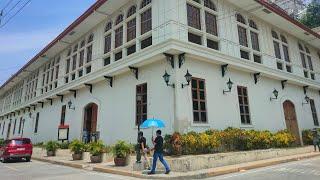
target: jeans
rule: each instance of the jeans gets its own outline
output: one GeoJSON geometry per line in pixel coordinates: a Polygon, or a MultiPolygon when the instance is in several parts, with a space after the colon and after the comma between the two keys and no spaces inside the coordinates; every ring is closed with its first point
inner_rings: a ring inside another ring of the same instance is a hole
{"type": "Polygon", "coordinates": [[[152,167],[151,172],[155,172],[156,166],[156,164],[159,157],[160,162],[164,165],[164,166],[166,170],[167,171],[171,170],[170,169],[167,163],[163,158],[163,153],[160,153],[154,152],[153,159],[153,163],[152,167]]]}

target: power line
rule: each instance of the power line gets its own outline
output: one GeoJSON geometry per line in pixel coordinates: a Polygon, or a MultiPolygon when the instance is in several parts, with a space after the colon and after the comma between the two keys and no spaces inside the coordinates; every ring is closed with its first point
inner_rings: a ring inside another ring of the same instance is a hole
{"type": "Polygon", "coordinates": [[[11,3],[12,1],[13,3],[13,0],[9,0],[9,1],[2,9],[2,11],[8,7],[11,3]]]}
{"type": "MultiPolygon", "coordinates": [[[[16,9],[14,8],[18,6],[17,5],[23,0],[19,0],[16,4],[11,7],[5,14],[1,14],[3,15],[3,18],[7,16],[13,9],[16,9]]],[[[4,9],[3,8],[2,13],[4,13],[4,9]]]]}
{"type": "Polygon", "coordinates": [[[12,20],[17,14],[23,10],[25,6],[29,4],[31,1],[32,0],[28,0],[24,5],[23,3],[23,6],[11,16],[10,16],[6,22],[0,26],[1,29],[3,27],[10,22],[10,20],[12,20]]]}

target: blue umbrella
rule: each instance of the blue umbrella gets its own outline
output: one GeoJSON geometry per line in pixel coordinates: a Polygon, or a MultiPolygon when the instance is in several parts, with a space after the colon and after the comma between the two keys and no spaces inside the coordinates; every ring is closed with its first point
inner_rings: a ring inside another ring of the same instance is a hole
{"type": "Polygon", "coordinates": [[[141,126],[141,128],[152,128],[152,137],[153,135],[153,129],[156,128],[164,128],[165,126],[164,122],[162,120],[156,119],[152,118],[154,119],[148,119],[143,122],[141,126]]]}

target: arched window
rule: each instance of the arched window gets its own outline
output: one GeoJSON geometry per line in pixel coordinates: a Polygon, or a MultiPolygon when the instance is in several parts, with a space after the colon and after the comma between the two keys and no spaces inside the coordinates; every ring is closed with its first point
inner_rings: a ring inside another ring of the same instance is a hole
{"type": "Polygon", "coordinates": [[[246,20],[245,19],[241,14],[237,13],[236,16],[237,21],[241,23],[246,24],[246,20]]]}
{"type": "Polygon", "coordinates": [[[256,24],[253,20],[249,20],[249,25],[250,27],[258,30],[258,28],[256,24]]]}
{"type": "Polygon", "coordinates": [[[106,24],[105,31],[106,32],[112,29],[112,22],[109,22],[106,24]]]}
{"type": "Polygon", "coordinates": [[[145,33],[150,31],[152,28],[152,11],[150,7],[149,9],[145,11],[142,13],[141,14],[141,35],[145,34],[145,33]]]}
{"type": "Polygon", "coordinates": [[[143,0],[141,3],[140,9],[144,8],[146,6],[151,3],[152,0],[143,0]]]}
{"type": "Polygon", "coordinates": [[[94,38],[94,34],[90,34],[90,36],[88,38],[88,43],[92,42],[94,38]]]}
{"type": "Polygon", "coordinates": [[[272,33],[272,37],[276,39],[279,39],[278,34],[274,31],[270,32],[272,33]]]}
{"type": "Polygon", "coordinates": [[[287,44],[287,40],[285,36],[281,35],[280,34],[281,40],[282,42],[287,44]]]}
{"type": "Polygon", "coordinates": [[[123,15],[121,13],[117,18],[115,24],[116,25],[117,25],[123,21],[123,15]]]}
{"type": "Polygon", "coordinates": [[[305,78],[309,78],[309,75],[312,80],[315,80],[315,75],[313,65],[312,58],[310,54],[309,48],[305,46],[304,47],[299,43],[298,43],[300,54],[302,65],[302,66],[304,70],[304,74],[305,78]]]}
{"type": "Polygon", "coordinates": [[[216,11],[216,7],[214,3],[210,0],[204,0],[204,6],[212,10],[216,11]]]}
{"type": "Polygon", "coordinates": [[[127,18],[135,14],[136,12],[136,6],[131,6],[128,11],[127,16],[127,18]]]}

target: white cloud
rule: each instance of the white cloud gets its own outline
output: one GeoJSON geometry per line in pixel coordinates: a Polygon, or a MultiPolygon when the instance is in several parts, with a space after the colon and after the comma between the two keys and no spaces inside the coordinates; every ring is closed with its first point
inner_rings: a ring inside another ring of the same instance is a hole
{"type": "Polygon", "coordinates": [[[44,30],[40,30],[36,31],[11,33],[10,32],[4,33],[0,33],[0,55],[3,53],[16,53],[27,50],[41,49],[43,48],[58,35],[58,30],[45,29],[44,30]]]}

